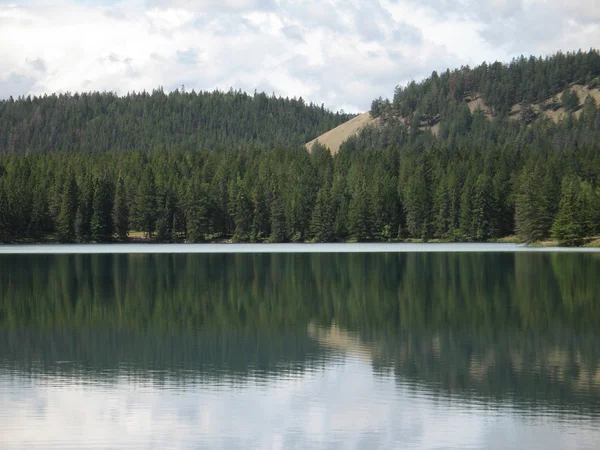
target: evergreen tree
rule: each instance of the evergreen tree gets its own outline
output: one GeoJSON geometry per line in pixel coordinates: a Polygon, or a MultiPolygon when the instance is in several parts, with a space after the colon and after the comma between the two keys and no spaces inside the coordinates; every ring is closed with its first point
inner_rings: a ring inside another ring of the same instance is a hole
{"type": "Polygon", "coordinates": [[[31,215],[31,219],[28,227],[27,234],[35,238],[39,237],[44,233],[50,231],[51,223],[48,204],[45,190],[38,188],[35,192],[31,215]]]}
{"type": "Polygon", "coordinates": [[[460,212],[460,232],[463,240],[468,241],[474,241],[476,238],[476,231],[474,228],[474,218],[475,210],[473,202],[474,198],[474,189],[473,178],[475,174],[472,174],[467,177],[461,191],[460,212]]]}
{"type": "Polygon", "coordinates": [[[432,237],[433,231],[433,225],[431,215],[433,209],[431,200],[430,183],[426,161],[423,161],[415,168],[414,173],[409,176],[404,197],[404,203],[406,215],[407,229],[412,238],[421,238],[426,240],[432,237]]]}
{"type": "Polygon", "coordinates": [[[435,223],[435,234],[442,238],[446,238],[450,231],[450,225],[451,221],[450,214],[450,201],[447,182],[445,177],[441,177],[438,183],[438,186],[435,194],[434,205],[435,217],[434,215],[435,223]]]}
{"type": "Polygon", "coordinates": [[[496,231],[494,216],[496,209],[493,198],[493,187],[492,180],[487,174],[483,173],[478,177],[473,190],[473,198],[472,231],[474,240],[479,241],[484,241],[494,236],[496,231]]]}
{"type": "Polygon", "coordinates": [[[207,184],[202,184],[199,179],[194,179],[189,185],[187,193],[187,199],[186,236],[188,242],[195,243],[204,242],[208,233],[208,225],[209,205],[208,192],[209,188],[207,184]]]}
{"type": "Polygon", "coordinates": [[[135,200],[135,215],[134,219],[137,225],[147,238],[151,238],[156,225],[157,209],[156,186],[152,168],[148,165],[143,174],[140,182],[135,200]]]}
{"type": "Polygon", "coordinates": [[[327,186],[325,186],[319,190],[312,216],[311,225],[311,234],[314,240],[318,242],[330,242],[334,236],[334,226],[333,209],[330,192],[327,186]]]}
{"type": "Polygon", "coordinates": [[[71,170],[64,182],[62,190],[62,197],[59,215],[57,221],[57,229],[59,234],[59,238],[64,242],[73,242],[75,239],[75,224],[77,209],[78,190],[74,174],[71,170]]]}
{"type": "Polygon", "coordinates": [[[585,237],[585,212],[581,195],[581,184],[579,179],[574,176],[568,176],[563,179],[561,193],[561,199],[559,205],[558,213],[552,227],[552,235],[558,240],[560,245],[573,246],[580,245],[585,237]]]}
{"type": "Polygon", "coordinates": [[[158,242],[168,242],[172,237],[172,216],[167,205],[165,205],[157,220],[155,231],[156,232],[155,239],[158,242]]]}
{"type": "Polygon", "coordinates": [[[159,242],[169,242],[173,236],[173,229],[172,231],[175,205],[175,201],[171,193],[172,192],[166,192],[163,199],[160,203],[162,205],[158,213],[158,217],[155,229],[156,234],[155,239],[159,242]]]}
{"type": "Polygon", "coordinates": [[[113,215],[113,227],[116,235],[119,240],[124,241],[128,240],[129,226],[129,210],[124,179],[120,176],[116,187],[113,215]]]}
{"type": "Polygon", "coordinates": [[[107,242],[112,240],[114,234],[112,213],[114,205],[114,196],[112,183],[106,176],[102,176],[94,181],[93,212],[91,222],[92,239],[97,242],[107,242]]]}
{"type": "Polygon", "coordinates": [[[248,194],[246,185],[242,181],[241,179],[238,179],[236,184],[235,193],[235,198],[233,202],[234,210],[235,232],[233,238],[234,241],[242,242],[250,240],[253,220],[252,213],[252,204],[248,194]]]}
{"type": "Polygon", "coordinates": [[[548,206],[548,199],[543,184],[543,180],[539,169],[534,170],[526,169],[522,171],[519,180],[519,186],[516,198],[515,212],[516,218],[516,231],[518,236],[525,242],[534,242],[544,240],[548,235],[552,222],[548,206]]]}
{"type": "Polygon", "coordinates": [[[363,180],[357,187],[350,201],[348,211],[348,227],[351,237],[358,241],[364,241],[372,236],[372,220],[370,208],[370,200],[365,182],[363,180]]]}
{"type": "Polygon", "coordinates": [[[254,242],[261,242],[267,238],[270,233],[269,212],[265,195],[261,185],[258,185],[253,194],[252,201],[252,210],[253,219],[252,223],[251,240],[254,242]]]}
{"type": "Polygon", "coordinates": [[[0,242],[7,242],[9,239],[9,222],[10,218],[9,214],[8,201],[5,193],[4,186],[0,177],[0,242]]]}
{"type": "Polygon", "coordinates": [[[288,241],[288,236],[286,220],[282,202],[281,198],[275,193],[272,203],[271,208],[271,234],[270,241],[275,243],[284,242],[288,241]]]}
{"type": "Polygon", "coordinates": [[[94,186],[92,182],[91,176],[86,174],[83,179],[79,189],[79,193],[78,206],[76,218],[76,228],[77,240],[80,242],[85,242],[92,239],[92,219],[94,204],[94,186]]]}
{"type": "Polygon", "coordinates": [[[566,89],[562,96],[562,103],[564,108],[569,112],[573,112],[578,109],[579,105],[579,98],[576,92],[570,89],[566,89]]]}

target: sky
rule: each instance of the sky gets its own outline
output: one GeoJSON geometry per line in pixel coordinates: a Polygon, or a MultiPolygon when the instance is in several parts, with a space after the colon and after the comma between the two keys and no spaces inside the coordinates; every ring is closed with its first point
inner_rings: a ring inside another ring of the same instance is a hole
{"type": "Polygon", "coordinates": [[[185,86],[186,90],[241,89],[250,93],[256,90],[287,97],[299,97],[334,110],[360,112],[368,110],[373,99],[380,96],[391,97],[396,86],[427,77],[432,72],[499,60],[507,62],[520,55],[547,55],[557,52],[600,47],[600,2],[593,0],[218,0],[24,0],[0,0],[0,98],[58,92],[113,91],[121,95],[162,87],[166,92],[185,86]]]}

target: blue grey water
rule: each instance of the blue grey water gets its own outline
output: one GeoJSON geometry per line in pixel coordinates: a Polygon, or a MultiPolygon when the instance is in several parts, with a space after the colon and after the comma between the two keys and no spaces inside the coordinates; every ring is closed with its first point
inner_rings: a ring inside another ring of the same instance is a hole
{"type": "Polygon", "coordinates": [[[505,449],[595,449],[600,443],[600,253],[543,251],[503,244],[414,246],[369,244],[317,247],[326,253],[314,253],[315,246],[150,246],[0,246],[0,259],[0,448],[198,448],[505,449]]]}

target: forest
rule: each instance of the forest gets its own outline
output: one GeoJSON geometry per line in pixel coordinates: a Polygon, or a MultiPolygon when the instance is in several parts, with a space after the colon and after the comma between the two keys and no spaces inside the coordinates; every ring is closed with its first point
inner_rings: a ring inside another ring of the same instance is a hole
{"type": "Polygon", "coordinates": [[[184,150],[223,148],[240,148],[258,143],[270,147],[278,143],[289,145],[300,145],[353,117],[348,114],[330,112],[322,106],[305,103],[302,98],[292,99],[269,96],[264,93],[247,94],[240,91],[188,92],[183,87],[167,94],[160,88],[151,92],[131,93],[123,97],[109,92],[81,93],[22,97],[0,101],[0,154],[14,153],[81,151],[94,153],[110,151],[115,152],[142,150],[149,151],[175,147],[184,150]]]}
{"type": "Polygon", "coordinates": [[[580,245],[600,233],[600,111],[592,95],[581,101],[569,92],[557,101],[565,102],[566,118],[556,122],[540,115],[521,121],[508,116],[506,104],[534,101],[578,83],[593,86],[600,73],[599,52],[593,50],[544,58],[521,58],[511,63],[460,69],[397,89],[393,101],[374,101],[372,115],[386,116],[382,125],[373,126],[346,141],[335,155],[317,144],[309,154],[301,144],[351,117],[298,101],[238,93],[189,94],[184,92],[139,94],[121,98],[105,93],[0,101],[0,241],[7,242],[103,242],[127,240],[134,231],[158,242],[200,242],[230,239],[237,242],[448,241],[487,241],[510,237],[529,243],[553,239],[562,245],[580,245]],[[477,88],[493,110],[490,117],[481,110],[470,111],[463,96],[477,88]],[[424,115],[436,116],[440,126],[437,135],[421,127],[424,115]],[[401,113],[408,121],[392,119],[401,113]]]}

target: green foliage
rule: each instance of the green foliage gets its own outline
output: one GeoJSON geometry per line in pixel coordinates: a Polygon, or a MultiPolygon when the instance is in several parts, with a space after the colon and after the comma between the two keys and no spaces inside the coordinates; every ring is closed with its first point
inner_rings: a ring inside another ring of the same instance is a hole
{"type": "Polygon", "coordinates": [[[474,241],[485,241],[496,236],[496,227],[494,217],[497,209],[494,203],[492,179],[487,174],[483,173],[478,178],[473,189],[473,212],[471,226],[471,232],[474,241]]]}
{"type": "Polygon", "coordinates": [[[92,217],[94,209],[94,187],[90,173],[85,175],[79,187],[79,197],[76,220],[76,228],[77,240],[81,242],[85,242],[92,239],[92,217]]]}
{"type": "Polygon", "coordinates": [[[124,178],[119,177],[116,187],[113,216],[114,231],[118,239],[122,241],[127,241],[129,230],[129,208],[127,200],[127,193],[124,178]]]}
{"type": "Polygon", "coordinates": [[[581,187],[581,181],[578,177],[572,176],[567,176],[562,180],[561,199],[559,205],[558,213],[552,227],[552,234],[559,241],[560,245],[571,246],[580,245],[586,234],[586,210],[584,209],[585,203],[581,187]]]}
{"type": "MultiPolygon", "coordinates": [[[[492,64],[484,63],[474,68],[464,67],[452,71],[448,70],[440,74],[434,71],[430,77],[418,83],[413,81],[404,86],[397,86],[389,109],[384,107],[385,102],[382,98],[374,100],[371,108],[376,114],[385,118],[399,116],[412,119],[412,129],[422,126],[429,126],[441,119],[443,127],[439,130],[443,135],[449,128],[452,133],[461,130],[468,130],[469,125],[464,107],[466,102],[480,96],[495,117],[506,117],[514,105],[523,104],[521,118],[525,124],[532,122],[536,116],[535,111],[529,105],[555,97],[550,103],[549,108],[556,110],[560,105],[557,95],[570,85],[575,83],[586,84],[592,82],[600,75],[600,53],[593,49],[587,52],[565,53],[559,52],[546,58],[528,57],[522,56],[512,60],[508,65],[497,61],[492,64]]],[[[569,89],[563,96],[562,101],[568,111],[575,111],[579,106],[579,100],[576,93],[569,89]]]]}
{"type": "Polygon", "coordinates": [[[0,178],[0,242],[7,242],[9,239],[9,225],[10,221],[9,217],[8,201],[7,196],[5,193],[4,186],[0,178]]]}
{"type": "Polygon", "coordinates": [[[576,92],[571,89],[566,89],[562,96],[562,104],[565,109],[570,112],[573,112],[578,109],[579,105],[579,98],[576,92]]]}
{"type": "Polygon", "coordinates": [[[404,199],[403,203],[405,208],[407,228],[411,237],[416,238],[428,239],[432,237],[433,233],[432,206],[432,193],[430,189],[431,181],[428,164],[426,160],[418,163],[413,172],[409,177],[404,194],[404,199]]]}
{"type": "Polygon", "coordinates": [[[275,197],[272,202],[271,211],[271,231],[270,242],[286,242],[288,239],[288,234],[284,211],[282,201],[280,197],[276,196],[275,197]]]}
{"type": "Polygon", "coordinates": [[[144,171],[142,178],[139,184],[137,195],[135,199],[135,215],[134,220],[139,229],[144,232],[147,237],[151,237],[154,231],[158,214],[157,205],[157,197],[155,179],[151,166],[148,165],[144,171]]]}
{"type": "Polygon", "coordinates": [[[516,231],[518,236],[525,242],[534,242],[543,240],[548,236],[552,222],[549,210],[547,193],[544,190],[543,181],[539,170],[533,170],[527,169],[522,171],[519,180],[519,186],[516,198],[516,231]]]}
{"type": "Polygon", "coordinates": [[[235,225],[235,231],[232,240],[240,242],[249,241],[251,235],[253,219],[253,211],[251,199],[249,197],[249,193],[239,178],[234,188],[234,197],[232,202],[234,210],[233,212],[235,225]]]}
{"type": "Polygon", "coordinates": [[[260,145],[271,147],[280,142],[291,146],[303,144],[353,117],[348,114],[333,113],[318,105],[305,103],[303,99],[280,98],[260,93],[249,95],[240,91],[188,92],[176,90],[167,94],[159,89],[152,92],[133,93],[120,97],[113,93],[100,92],[65,94],[4,100],[0,102],[0,151],[14,153],[55,151],[114,152],[176,148],[186,150],[224,148],[238,148],[260,145]]]}
{"type": "Polygon", "coordinates": [[[189,185],[187,193],[186,212],[186,232],[188,242],[195,243],[204,242],[208,233],[208,226],[209,220],[208,216],[209,212],[208,185],[202,183],[199,179],[195,178],[189,185]]]}
{"type": "Polygon", "coordinates": [[[57,219],[57,228],[60,239],[64,242],[71,242],[75,240],[75,226],[78,198],[78,191],[76,181],[73,172],[69,172],[63,185],[60,212],[57,219]]]}
{"type": "Polygon", "coordinates": [[[318,193],[311,221],[311,235],[316,242],[329,242],[333,240],[334,236],[334,214],[330,191],[328,186],[324,186],[318,193]]]}
{"type": "Polygon", "coordinates": [[[363,241],[372,237],[372,218],[370,208],[370,202],[365,179],[356,187],[349,204],[348,213],[348,229],[350,233],[350,237],[358,241],[363,241]]]}
{"type": "Polygon", "coordinates": [[[104,242],[111,241],[113,237],[113,218],[112,216],[114,204],[114,197],[113,186],[111,180],[103,176],[95,181],[94,185],[93,208],[93,214],[91,220],[92,237],[95,242],[104,242]]]}

